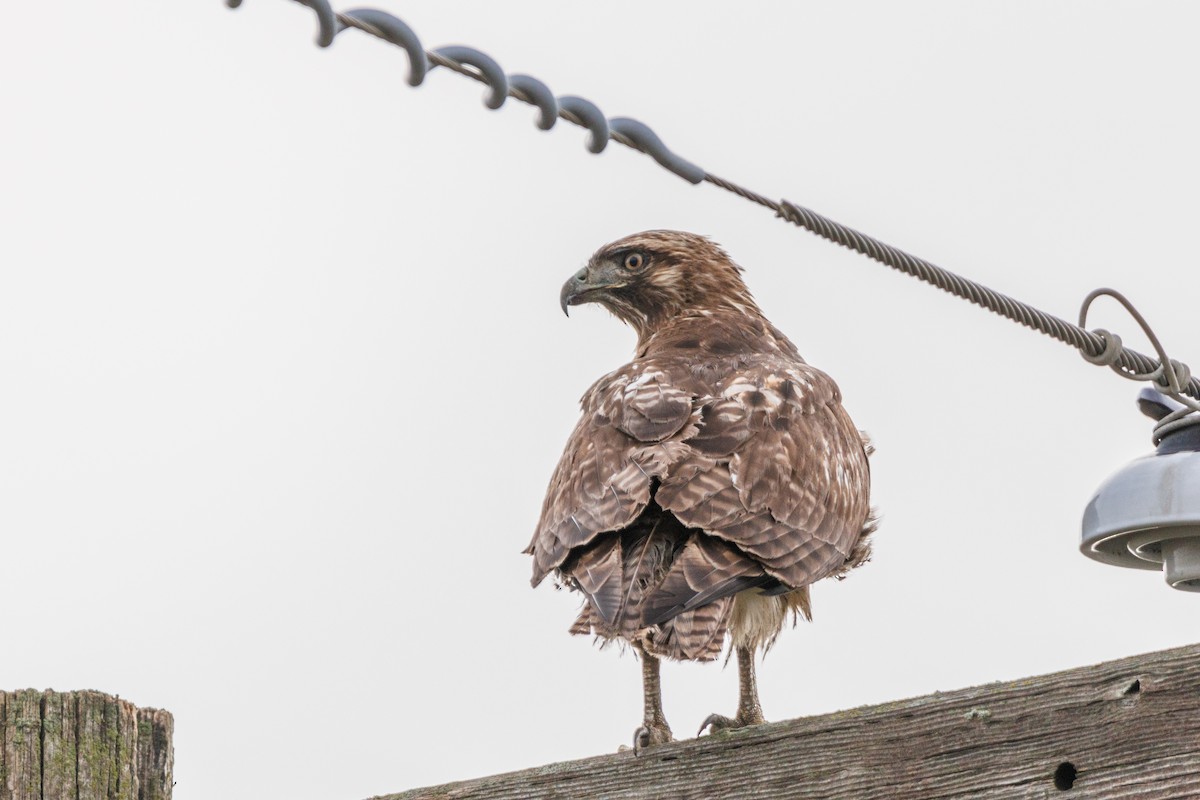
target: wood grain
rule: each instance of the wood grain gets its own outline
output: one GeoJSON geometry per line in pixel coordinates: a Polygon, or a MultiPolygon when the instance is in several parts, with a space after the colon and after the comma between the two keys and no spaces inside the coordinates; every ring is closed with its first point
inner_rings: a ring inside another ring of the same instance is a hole
{"type": "Polygon", "coordinates": [[[173,764],[173,719],[168,712],[152,709],[139,709],[127,701],[95,691],[61,692],[28,689],[0,694],[0,800],[170,800],[173,764]]]}
{"type": "Polygon", "coordinates": [[[1200,644],[1017,681],[993,684],[826,715],[774,723],[659,747],[637,758],[627,752],[384,796],[377,800],[534,800],[541,798],[647,799],[768,798],[775,800],[966,800],[1005,800],[1062,797],[1066,800],[1193,800],[1200,797],[1200,644]]]}

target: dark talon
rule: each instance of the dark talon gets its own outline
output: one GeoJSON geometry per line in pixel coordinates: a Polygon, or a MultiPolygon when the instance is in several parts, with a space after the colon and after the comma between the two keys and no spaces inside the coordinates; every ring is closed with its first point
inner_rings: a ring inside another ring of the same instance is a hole
{"type": "Polygon", "coordinates": [[[635,758],[640,756],[642,750],[649,746],[651,737],[651,733],[648,727],[644,725],[635,730],[633,738],[633,751],[635,758]]]}
{"type": "Polygon", "coordinates": [[[738,727],[737,723],[725,716],[713,713],[711,714],[703,721],[697,734],[697,738],[701,737],[707,729],[711,726],[710,735],[714,734],[726,729],[734,727],[738,727]]]}
{"type": "Polygon", "coordinates": [[[671,731],[664,721],[658,720],[647,720],[634,732],[633,750],[635,757],[640,755],[645,749],[674,741],[671,731]]]}

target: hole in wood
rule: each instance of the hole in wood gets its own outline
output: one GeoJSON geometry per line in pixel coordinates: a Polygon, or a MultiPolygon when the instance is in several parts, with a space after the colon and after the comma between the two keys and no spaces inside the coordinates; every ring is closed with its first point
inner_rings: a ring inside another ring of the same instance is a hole
{"type": "Polygon", "coordinates": [[[1129,695],[1139,693],[1141,689],[1140,679],[1136,679],[1125,689],[1124,694],[1129,695]]]}
{"type": "Polygon", "coordinates": [[[1077,771],[1074,765],[1070,762],[1063,762],[1057,768],[1054,774],[1054,784],[1057,789],[1064,791],[1072,788],[1077,776],[1077,771]]]}

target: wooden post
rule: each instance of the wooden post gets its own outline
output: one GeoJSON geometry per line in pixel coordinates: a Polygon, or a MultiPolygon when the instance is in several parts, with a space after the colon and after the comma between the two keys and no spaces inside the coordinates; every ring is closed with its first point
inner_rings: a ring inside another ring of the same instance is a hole
{"type": "MultiPolygon", "coordinates": [[[[989,685],[825,715],[753,727],[656,747],[637,758],[626,752],[390,795],[378,800],[593,798],[639,800],[651,798],[751,798],[779,800],[910,800],[1006,800],[1062,797],[1066,800],[1200,799],[1200,644],[1023,680],[989,685]]],[[[581,717],[571,725],[586,725],[581,717]]]]}
{"type": "Polygon", "coordinates": [[[139,709],[127,701],[95,691],[61,692],[29,690],[0,693],[0,800],[171,800],[173,780],[173,719],[169,712],[153,709],[139,709]]]}

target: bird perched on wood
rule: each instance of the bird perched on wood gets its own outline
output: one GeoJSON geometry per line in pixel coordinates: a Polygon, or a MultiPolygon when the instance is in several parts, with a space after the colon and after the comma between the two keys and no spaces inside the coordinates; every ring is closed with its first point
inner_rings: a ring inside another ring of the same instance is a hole
{"type": "Polygon", "coordinates": [[[754,652],[769,648],[787,620],[810,616],[809,585],[822,578],[842,575],[867,560],[873,522],[869,506],[868,443],[841,406],[839,389],[827,375],[805,363],[792,343],[764,317],[740,276],[741,270],[722,249],[704,236],[674,231],[646,231],[604,246],[561,288],[561,307],[597,302],[636,330],[638,339],[634,360],[599,379],[581,398],[582,414],[550,482],[538,526],[527,552],[534,557],[533,586],[553,572],[560,583],[587,598],[571,632],[627,641],[642,659],[645,719],[634,735],[634,750],[673,739],[660,702],[659,659],[708,661],[719,657],[728,634],[738,661],[741,698],[734,718],[711,714],[700,728],[711,732],[764,722],[755,683],[754,652]]]}

